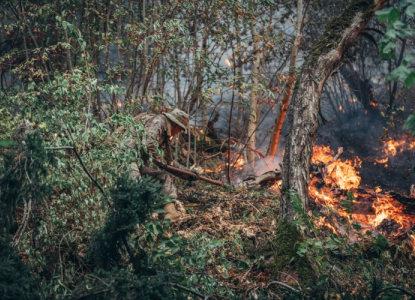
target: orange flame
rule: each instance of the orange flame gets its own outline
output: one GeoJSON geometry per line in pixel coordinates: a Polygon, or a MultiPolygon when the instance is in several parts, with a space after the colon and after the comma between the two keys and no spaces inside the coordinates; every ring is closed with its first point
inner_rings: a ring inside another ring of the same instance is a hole
{"type": "MultiPolygon", "coordinates": [[[[313,163],[323,162],[324,164],[328,164],[324,175],[325,186],[317,189],[318,178],[313,178],[310,184],[309,191],[309,195],[315,199],[316,203],[325,207],[331,207],[332,210],[337,210],[339,215],[351,222],[351,220],[358,221],[363,228],[369,230],[375,229],[385,220],[394,220],[399,226],[396,235],[403,230],[407,230],[415,221],[415,216],[404,215],[404,208],[402,204],[389,195],[380,195],[381,190],[380,187],[376,187],[377,198],[372,204],[374,215],[366,215],[353,213],[342,209],[340,200],[344,200],[343,193],[337,194],[337,189],[355,191],[352,193],[357,194],[356,190],[359,186],[361,178],[355,168],[361,166],[361,159],[341,161],[340,159],[333,161],[334,153],[328,146],[315,146],[312,159],[313,163]]],[[[337,230],[325,217],[321,217],[316,223],[320,226],[325,226],[329,228],[337,234],[337,230]]],[[[394,149],[389,146],[385,149],[394,149]]],[[[351,201],[356,203],[356,200],[351,201]]]]}
{"type": "MultiPolygon", "coordinates": [[[[360,173],[355,170],[355,167],[360,167],[362,161],[356,157],[354,161],[350,160],[342,161],[338,159],[327,166],[327,175],[325,179],[326,185],[331,186],[333,182],[342,189],[349,189],[358,188],[361,178],[358,174],[360,173]]],[[[332,160],[333,156],[329,146],[315,146],[313,150],[313,154],[312,161],[316,162],[320,161],[326,164],[332,160]]]]}
{"type": "Polygon", "coordinates": [[[280,180],[276,182],[271,186],[270,185],[269,189],[274,191],[278,193],[279,193],[282,185],[282,180],[280,180]]]}
{"type": "Polygon", "coordinates": [[[405,150],[409,149],[410,150],[414,148],[415,146],[415,141],[407,141],[404,139],[398,141],[391,139],[387,140],[389,141],[384,142],[384,149],[382,150],[383,154],[384,152],[385,158],[381,159],[376,159],[376,162],[380,163],[384,163],[388,162],[389,158],[389,156],[395,156],[398,152],[401,153],[405,150]]]}
{"type": "Polygon", "coordinates": [[[241,156],[242,157],[238,158],[234,165],[236,169],[240,169],[244,166],[245,162],[243,157],[241,156]]]}

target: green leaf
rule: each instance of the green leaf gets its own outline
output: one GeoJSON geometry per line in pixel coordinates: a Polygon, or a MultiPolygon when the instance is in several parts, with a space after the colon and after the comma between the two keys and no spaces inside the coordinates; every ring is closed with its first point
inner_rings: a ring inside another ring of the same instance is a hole
{"type": "Polygon", "coordinates": [[[249,264],[247,262],[240,260],[239,262],[238,260],[237,267],[240,270],[245,270],[249,269],[249,264]]]}
{"type": "Polygon", "coordinates": [[[322,282],[327,280],[329,277],[329,275],[328,274],[324,274],[322,275],[318,278],[318,282],[322,282]]]}
{"type": "Polygon", "coordinates": [[[415,134],[415,115],[411,114],[410,114],[405,122],[403,126],[403,129],[410,131],[414,136],[415,134]]]}
{"type": "Polygon", "coordinates": [[[386,60],[395,58],[394,48],[398,47],[396,46],[398,45],[392,42],[389,42],[389,39],[388,39],[381,41],[381,44],[380,49],[381,47],[380,55],[381,59],[386,60]]]}
{"type": "Polygon", "coordinates": [[[405,66],[402,65],[398,67],[398,68],[391,72],[387,79],[393,81],[400,81],[404,82],[410,74],[412,72],[405,66]]]}
{"type": "Polygon", "coordinates": [[[406,87],[410,87],[415,81],[415,72],[413,71],[411,71],[405,80],[405,85],[406,87]]]}
{"type": "Polygon", "coordinates": [[[7,140],[0,140],[0,147],[8,147],[14,145],[15,143],[11,141],[7,140]]]}
{"type": "Polygon", "coordinates": [[[415,4],[415,0],[401,0],[400,2],[400,6],[403,7],[404,7],[410,4],[415,4]]]}
{"type": "Polygon", "coordinates": [[[393,7],[389,7],[391,8],[387,8],[380,11],[375,12],[375,13],[377,16],[379,21],[385,21],[389,20],[392,24],[393,23],[399,19],[400,15],[400,14],[399,10],[393,7]]]}
{"type": "Polygon", "coordinates": [[[359,223],[353,223],[352,226],[355,230],[360,231],[362,227],[361,226],[359,223]]]}
{"type": "Polygon", "coordinates": [[[406,9],[405,13],[407,13],[405,14],[411,17],[414,17],[415,15],[415,5],[411,5],[406,9]]]}
{"type": "Polygon", "coordinates": [[[163,229],[160,225],[156,225],[156,229],[158,234],[163,234],[163,229]]]}
{"type": "Polygon", "coordinates": [[[347,195],[350,200],[355,200],[356,199],[352,192],[347,192],[347,195]]]}
{"type": "Polygon", "coordinates": [[[408,66],[406,65],[413,60],[413,56],[409,55],[408,55],[403,59],[402,63],[404,66],[408,66]]]}

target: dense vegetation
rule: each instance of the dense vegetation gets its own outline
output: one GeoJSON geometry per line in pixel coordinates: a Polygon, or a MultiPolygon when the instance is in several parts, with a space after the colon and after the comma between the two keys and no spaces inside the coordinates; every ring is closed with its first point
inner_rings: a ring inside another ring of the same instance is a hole
{"type": "MultiPolygon", "coordinates": [[[[160,184],[150,177],[134,180],[129,177],[132,161],[143,166],[141,138],[145,133],[142,125],[132,119],[141,112],[160,113],[177,106],[192,117],[189,132],[172,141],[175,158],[188,167],[200,165],[206,170],[228,163],[220,179],[233,179],[236,162],[248,148],[245,159],[254,171],[256,155],[270,138],[280,100],[298,91],[302,70],[295,67],[297,54],[303,62],[322,54],[309,51],[331,40],[324,34],[325,24],[350,7],[374,7],[367,1],[306,1],[305,6],[290,1],[246,0],[160,0],[156,1],[140,0],[3,0],[0,5],[0,238],[0,299],[190,299],[321,299],[403,299],[415,291],[414,250],[407,240],[393,243],[380,234],[363,233],[358,223],[347,227],[348,237],[317,226],[318,216],[298,194],[283,187],[286,199],[263,188],[256,190],[236,189],[234,184],[218,189],[202,183],[176,182],[188,213],[201,218],[186,225],[174,225],[163,219],[163,205],[170,200],[162,197],[160,184]],[[295,222],[287,222],[279,206],[287,200],[295,222]],[[220,139],[205,136],[212,125],[219,131],[220,139]],[[215,152],[224,151],[228,153],[209,161],[206,157],[215,152]],[[136,140],[137,148],[125,147],[128,139],[136,140]]],[[[332,120],[347,122],[338,111],[353,92],[359,106],[347,105],[351,119],[358,109],[362,116],[373,117],[373,85],[377,82],[385,97],[383,138],[395,130],[411,92],[409,88],[415,80],[410,57],[403,53],[413,51],[412,38],[415,1],[405,0],[382,8],[345,52],[339,74],[329,74],[336,80],[324,86],[316,124],[332,120]]],[[[348,211],[355,196],[349,192],[343,208],[348,211]]],[[[414,117],[410,113],[405,129],[414,131],[414,117]]]]}

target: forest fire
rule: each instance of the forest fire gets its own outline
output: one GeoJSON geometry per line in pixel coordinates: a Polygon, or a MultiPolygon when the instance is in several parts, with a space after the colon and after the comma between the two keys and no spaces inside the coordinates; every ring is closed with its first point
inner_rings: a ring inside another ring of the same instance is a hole
{"type": "MultiPolygon", "coordinates": [[[[339,216],[350,223],[358,222],[364,230],[371,230],[392,235],[397,235],[403,232],[410,230],[415,223],[415,216],[405,214],[405,210],[404,206],[390,195],[386,194],[380,194],[381,190],[378,186],[375,191],[370,190],[362,191],[358,189],[361,179],[356,168],[361,166],[360,159],[342,161],[336,157],[329,147],[325,146],[315,146],[312,159],[313,163],[323,165],[322,169],[322,178],[317,176],[313,177],[310,186],[309,193],[315,200],[316,204],[323,207],[320,213],[325,214],[324,210],[337,210],[339,216]],[[350,191],[352,194],[347,195],[345,191],[350,191]]],[[[329,222],[326,216],[320,216],[318,223],[321,226],[326,226],[334,232],[338,233],[341,227],[334,217],[329,222]]],[[[390,143],[384,148],[390,151],[392,155],[396,155],[396,149],[403,144],[390,143]]]]}
{"type": "Polygon", "coordinates": [[[401,153],[405,150],[412,150],[415,146],[415,141],[409,141],[409,142],[403,139],[402,139],[398,141],[391,139],[390,139],[384,142],[384,148],[382,151],[385,157],[381,159],[376,159],[377,164],[378,163],[384,163],[388,162],[390,156],[396,156],[397,152],[401,153]]]}
{"type": "Polygon", "coordinates": [[[238,158],[234,164],[234,167],[237,169],[242,169],[245,164],[245,161],[243,157],[242,156],[238,158]]]}

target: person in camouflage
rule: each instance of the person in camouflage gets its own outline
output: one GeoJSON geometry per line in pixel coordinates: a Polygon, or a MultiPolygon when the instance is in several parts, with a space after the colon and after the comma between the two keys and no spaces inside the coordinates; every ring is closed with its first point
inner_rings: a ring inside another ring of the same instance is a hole
{"type": "MultiPolygon", "coordinates": [[[[145,165],[139,168],[136,162],[131,164],[131,177],[140,179],[142,175],[148,175],[154,177],[162,183],[162,191],[165,196],[170,196],[172,201],[164,206],[166,213],[163,219],[169,219],[173,222],[181,221],[191,218],[188,214],[177,211],[175,205],[177,201],[177,190],[173,183],[171,175],[163,169],[155,166],[150,166],[149,157],[151,156],[166,165],[170,165],[177,168],[187,170],[186,168],[174,160],[170,146],[170,142],[173,136],[183,131],[186,132],[189,121],[189,116],[184,112],[176,108],[171,112],[167,112],[159,115],[149,114],[139,115],[136,121],[141,122],[144,126],[144,134],[142,138],[142,145],[148,150],[142,152],[142,158],[145,165]],[[161,158],[156,152],[157,148],[163,151],[164,154],[161,158]]],[[[136,141],[128,140],[126,143],[128,147],[136,147],[136,141]]],[[[199,175],[193,170],[189,170],[197,175],[199,175]]]]}

